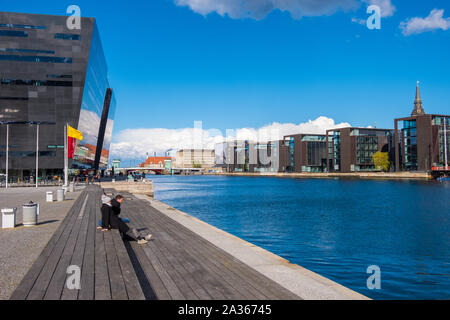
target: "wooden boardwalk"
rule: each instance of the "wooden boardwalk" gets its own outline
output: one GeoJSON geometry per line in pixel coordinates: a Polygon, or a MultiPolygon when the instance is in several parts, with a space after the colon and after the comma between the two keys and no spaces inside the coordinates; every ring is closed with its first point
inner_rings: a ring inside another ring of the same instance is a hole
{"type": "MultiPolygon", "coordinates": [[[[100,219],[100,201],[102,190],[96,186],[89,186],[78,199],[37,260],[22,281],[12,296],[11,300],[191,300],[284,300],[299,299],[299,297],[248,266],[152,207],[148,202],[140,200],[129,194],[124,194],[126,200],[123,206],[122,216],[131,219],[131,226],[153,235],[153,240],[145,245],[139,245],[135,242],[123,241],[118,231],[102,232],[95,230],[100,219]],[[81,271],[81,289],[69,289],[66,284],[68,277],[67,270],[69,266],[78,266],[81,271]]],[[[110,194],[115,190],[105,190],[110,194]]]]}

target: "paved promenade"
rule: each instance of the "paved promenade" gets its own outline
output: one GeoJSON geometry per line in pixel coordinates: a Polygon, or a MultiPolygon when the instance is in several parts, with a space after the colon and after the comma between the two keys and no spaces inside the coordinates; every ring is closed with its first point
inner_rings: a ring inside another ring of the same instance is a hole
{"type": "MultiPolygon", "coordinates": [[[[17,222],[19,226],[15,229],[7,230],[0,229],[0,300],[9,299],[12,293],[40,254],[43,249],[70,209],[81,192],[77,192],[67,195],[66,201],[62,202],[46,203],[46,191],[56,191],[58,188],[52,187],[50,188],[24,188],[0,189],[0,209],[17,207],[17,222]],[[26,228],[20,226],[22,222],[22,205],[31,201],[40,204],[39,226],[26,228]]],[[[0,227],[1,225],[1,214],[0,216],[0,227]]]]}
{"type": "MultiPolygon", "coordinates": [[[[286,260],[161,203],[144,196],[121,192],[126,197],[122,216],[131,219],[131,226],[154,236],[148,244],[142,245],[122,239],[117,230],[102,232],[96,229],[100,216],[100,198],[102,191],[99,186],[89,186],[78,198],[62,222],[12,295],[12,300],[202,300],[290,300],[313,299],[366,299],[366,297],[301,267],[291,264],[286,260]],[[80,287],[70,287],[68,270],[73,267],[79,270],[80,287]]],[[[107,194],[118,194],[114,189],[108,189],[107,194]]]]}

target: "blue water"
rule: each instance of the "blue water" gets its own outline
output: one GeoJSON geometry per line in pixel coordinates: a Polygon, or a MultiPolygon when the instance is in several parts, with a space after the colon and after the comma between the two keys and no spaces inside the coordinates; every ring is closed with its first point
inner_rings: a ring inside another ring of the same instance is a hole
{"type": "Polygon", "coordinates": [[[450,299],[450,183],[407,181],[389,181],[338,179],[296,179],[206,176],[159,176],[153,178],[157,199],[230,233],[246,240],[374,299],[450,299]],[[381,267],[381,290],[371,290],[367,289],[367,268],[372,265],[381,267]]]}

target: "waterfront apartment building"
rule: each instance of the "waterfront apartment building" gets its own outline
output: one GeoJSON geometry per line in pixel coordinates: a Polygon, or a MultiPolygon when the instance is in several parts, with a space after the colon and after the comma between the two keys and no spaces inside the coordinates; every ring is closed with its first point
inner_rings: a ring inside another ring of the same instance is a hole
{"type": "Polygon", "coordinates": [[[373,161],[373,155],[379,151],[389,153],[392,162],[393,156],[394,146],[392,145],[394,133],[392,129],[362,128],[350,127],[348,128],[343,128],[327,130],[327,168],[327,172],[343,172],[341,173],[376,171],[373,161]]]}
{"type": "Polygon", "coordinates": [[[209,169],[214,167],[215,161],[215,150],[199,149],[184,149],[178,151],[176,156],[175,167],[180,169],[185,168],[200,168],[209,169]]]}
{"type": "Polygon", "coordinates": [[[311,173],[320,172],[326,172],[327,168],[327,145],[326,141],[327,137],[326,135],[312,134],[294,134],[296,135],[284,136],[284,145],[286,146],[284,159],[286,159],[284,165],[286,172],[297,173],[307,172],[311,173]]]}
{"type": "Polygon", "coordinates": [[[416,97],[414,103],[414,108],[410,117],[395,119],[395,145],[396,149],[395,155],[396,171],[430,171],[433,167],[444,168],[448,172],[448,159],[450,159],[450,116],[446,115],[426,114],[423,105],[420,94],[419,82],[416,88],[416,97]]]}
{"type": "Polygon", "coordinates": [[[0,12],[0,171],[5,171],[7,127],[9,130],[9,167],[10,177],[33,176],[35,168],[37,127],[39,123],[39,176],[61,175],[64,167],[64,126],[67,124],[83,133],[84,137],[83,141],[79,141],[75,149],[74,159],[69,161],[69,168],[83,170],[106,169],[108,160],[116,105],[114,95],[108,81],[108,70],[96,21],[92,18],[81,18],[81,30],[69,30],[65,24],[68,17],[0,12]]]}
{"type": "Polygon", "coordinates": [[[216,166],[225,166],[227,171],[231,173],[242,173],[246,172],[251,173],[273,173],[284,172],[286,169],[285,165],[287,162],[287,149],[283,140],[266,142],[257,142],[246,140],[234,141],[216,145],[216,150],[220,150],[220,154],[216,158],[216,166]]]}

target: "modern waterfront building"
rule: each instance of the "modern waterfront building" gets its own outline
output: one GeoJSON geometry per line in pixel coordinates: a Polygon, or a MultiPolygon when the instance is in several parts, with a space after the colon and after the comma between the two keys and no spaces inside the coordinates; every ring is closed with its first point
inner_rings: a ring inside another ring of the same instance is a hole
{"type": "MultiPolygon", "coordinates": [[[[395,148],[395,162],[397,171],[429,171],[434,167],[443,167],[448,166],[448,159],[450,159],[450,115],[426,114],[423,105],[420,94],[419,82],[416,88],[416,96],[413,110],[410,117],[395,119],[395,148]]],[[[446,167],[444,171],[449,171],[446,167]]]]}
{"type": "Polygon", "coordinates": [[[220,150],[224,151],[216,158],[216,166],[219,166],[225,164],[227,172],[234,173],[241,173],[245,172],[254,173],[271,173],[284,172],[286,169],[285,165],[287,161],[286,159],[287,149],[283,140],[266,142],[257,142],[246,140],[240,140],[225,143],[216,146],[216,150],[220,150]],[[220,164],[218,161],[220,158],[220,164]]]}
{"type": "Polygon", "coordinates": [[[341,172],[345,173],[367,171],[376,171],[373,161],[373,155],[379,151],[388,153],[392,162],[395,148],[392,143],[394,134],[393,130],[389,129],[365,128],[359,128],[352,127],[348,128],[343,128],[327,130],[327,172],[341,172]]]}
{"type": "Polygon", "coordinates": [[[294,172],[298,173],[307,172],[325,172],[327,169],[327,150],[326,135],[312,134],[296,134],[284,137],[284,142],[287,152],[285,157],[286,161],[284,165],[286,172],[294,172]]]}
{"type": "Polygon", "coordinates": [[[175,167],[181,169],[191,168],[190,169],[196,168],[200,168],[209,169],[214,167],[215,161],[215,150],[197,149],[184,149],[178,151],[176,156],[175,167]]]}
{"type": "Polygon", "coordinates": [[[116,105],[114,95],[108,81],[108,70],[96,21],[92,18],[81,18],[81,30],[69,30],[66,25],[67,17],[0,12],[0,172],[5,170],[7,122],[9,129],[9,167],[10,177],[33,176],[35,168],[37,123],[43,123],[39,129],[39,176],[61,175],[64,167],[64,126],[67,124],[83,133],[85,140],[79,141],[75,149],[74,159],[69,161],[69,169],[106,169],[108,160],[116,105]]]}

